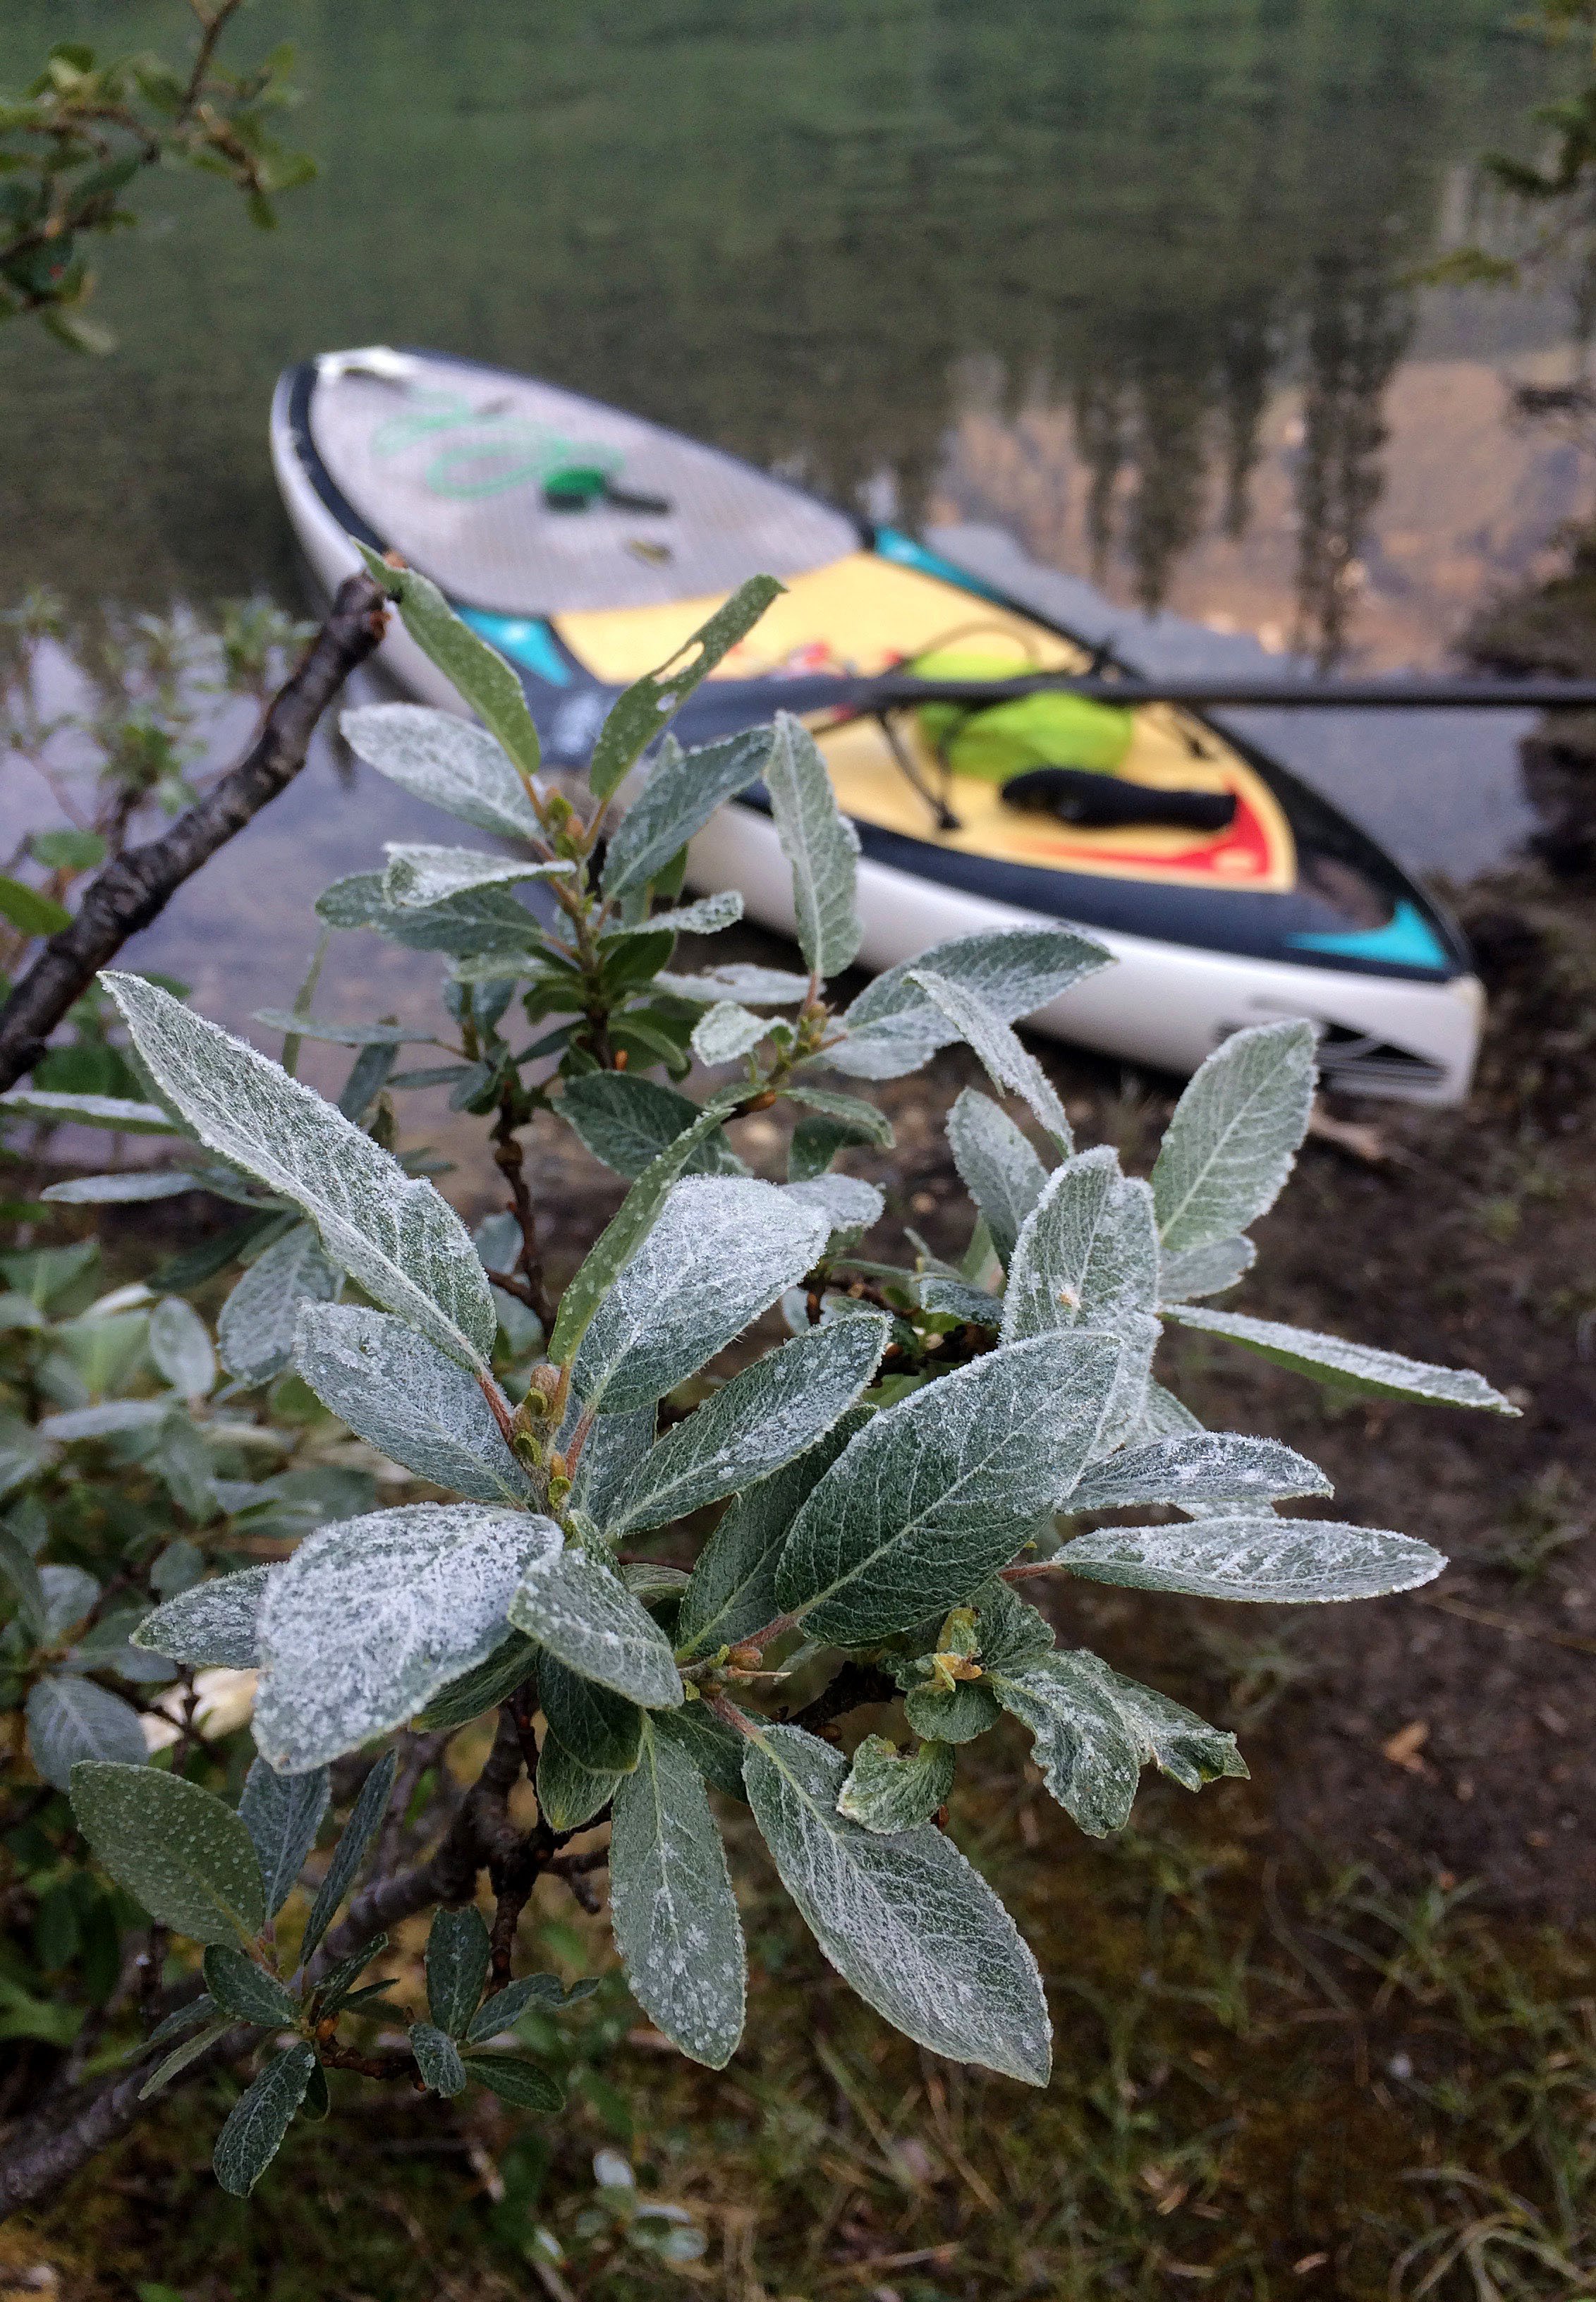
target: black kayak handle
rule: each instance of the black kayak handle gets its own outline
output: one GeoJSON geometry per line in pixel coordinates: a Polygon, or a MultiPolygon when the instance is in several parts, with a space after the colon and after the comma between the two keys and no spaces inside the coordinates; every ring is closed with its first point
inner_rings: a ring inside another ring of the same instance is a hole
{"type": "Polygon", "coordinates": [[[1087,770],[1052,766],[1028,770],[1004,782],[1000,794],[1004,804],[1024,811],[1047,814],[1064,823],[1085,828],[1109,828],[1139,825],[1160,825],[1211,834],[1229,829],[1234,819],[1237,803],[1233,793],[1186,789],[1161,789],[1087,770]]]}

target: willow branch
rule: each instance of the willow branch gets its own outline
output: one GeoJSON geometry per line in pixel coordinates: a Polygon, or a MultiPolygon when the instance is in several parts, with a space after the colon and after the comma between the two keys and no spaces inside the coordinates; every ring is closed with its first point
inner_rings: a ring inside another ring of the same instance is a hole
{"type": "Polygon", "coordinates": [[[117,855],[88,885],[71,924],[50,938],[0,1011],[0,1091],[12,1086],[41,1058],[50,1034],[130,937],[150,924],[184,882],[286,787],[303,769],[315,727],[351,671],[372,654],[382,639],[385,619],[382,592],[365,574],[347,578],[303,660],[273,700],[250,752],[155,840],[117,855]]]}

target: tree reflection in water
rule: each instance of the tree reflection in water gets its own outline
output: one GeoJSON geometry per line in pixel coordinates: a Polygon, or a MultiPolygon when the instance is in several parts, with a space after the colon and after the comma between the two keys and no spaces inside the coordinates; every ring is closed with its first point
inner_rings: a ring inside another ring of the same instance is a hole
{"type": "MultiPolygon", "coordinates": [[[[1028,409],[1069,413],[1068,463],[1031,442],[1028,530],[1074,488],[1098,568],[1152,608],[1199,536],[1245,531],[1264,414],[1282,384],[1300,387],[1298,637],[1327,658],[1346,643],[1362,539],[1382,483],[1382,399],[1412,326],[1411,268],[1432,250],[1447,173],[1512,130],[1547,67],[1535,51],[1503,49],[1500,0],[1100,0],[1088,9],[1022,0],[827,0],[777,11],[764,0],[710,0],[685,17],[678,0],[556,0],[533,13],[508,0],[391,0],[350,31],[339,0],[302,0],[290,13],[308,104],[295,131],[326,159],[324,177],[264,245],[173,181],[170,232],[118,250],[103,302],[125,346],[114,362],[66,374],[32,346],[0,342],[0,527],[26,538],[27,574],[68,592],[147,602],[292,584],[261,437],[265,399],[278,365],[322,345],[385,338],[467,350],[626,403],[912,524],[949,485],[949,431],[974,404],[1011,424],[1028,409]]],[[[156,0],[73,0],[70,29],[129,45],[158,29],[156,0]]],[[[62,0],[7,0],[19,55],[63,34],[62,0]]]]}

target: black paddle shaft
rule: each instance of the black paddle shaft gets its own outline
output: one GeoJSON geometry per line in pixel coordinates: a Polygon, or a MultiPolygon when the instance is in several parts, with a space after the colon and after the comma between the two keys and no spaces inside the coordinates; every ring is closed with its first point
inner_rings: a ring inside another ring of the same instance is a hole
{"type": "Polygon", "coordinates": [[[1596,681],[1541,679],[1487,680],[1390,677],[1359,680],[1266,679],[1189,676],[1114,676],[1039,673],[1000,680],[920,679],[895,674],[870,680],[817,679],[801,684],[836,691],[831,697],[815,696],[814,710],[832,702],[844,710],[874,712],[934,702],[979,707],[1037,693],[1065,693],[1094,702],[1131,708],[1154,702],[1204,709],[1224,707],[1313,709],[1596,709],[1596,681]]]}

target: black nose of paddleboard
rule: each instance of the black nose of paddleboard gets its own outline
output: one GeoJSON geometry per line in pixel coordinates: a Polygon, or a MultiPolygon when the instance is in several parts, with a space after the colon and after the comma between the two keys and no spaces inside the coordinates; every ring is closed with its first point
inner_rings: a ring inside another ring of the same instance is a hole
{"type": "Polygon", "coordinates": [[[1208,834],[1227,830],[1235,817],[1236,801],[1232,794],[1190,790],[1162,790],[1113,776],[1061,767],[1042,767],[1011,778],[1001,787],[1004,802],[1024,811],[1050,814],[1061,821],[1084,828],[1109,828],[1139,825],[1163,825],[1208,834]]]}

